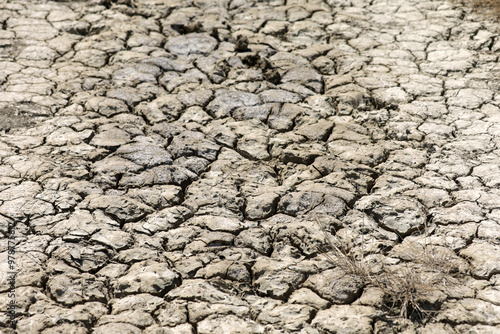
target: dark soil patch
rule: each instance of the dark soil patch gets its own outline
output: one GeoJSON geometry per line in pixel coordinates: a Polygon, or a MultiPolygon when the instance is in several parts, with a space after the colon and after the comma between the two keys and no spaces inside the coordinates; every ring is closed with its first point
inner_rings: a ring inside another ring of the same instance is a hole
{"type": "Polygon", "coordinates": [[[31,113],[24,111],[20,108],[13,106],[0,106],[0,131],[8,131],[14,128],[27,127],[32,126],[40,121],[40,115],[34,115],[31,113]]]}

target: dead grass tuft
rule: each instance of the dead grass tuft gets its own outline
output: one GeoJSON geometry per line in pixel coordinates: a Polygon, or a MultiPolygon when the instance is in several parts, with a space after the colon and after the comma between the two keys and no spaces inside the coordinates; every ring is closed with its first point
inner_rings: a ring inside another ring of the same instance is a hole
{"type": "Polygon", "coordinates": [[[445,298],[442,287],[446,279],[442,273],[430,271],[423,267],[405,264],[392,269],[387,269],[373,280],[368,282],[378,287],[384,292],[384,297],[386,305],[390,306],[390,313],[397,313],[400,317],[407,318],[417,318],[421,319],[433,313],[429,308],[434,308],[437,303],[445,298]]]}
{"type": "Polygon", "coordinates": [[[342,269],[345,273],[361,277],[366,277],[371,275],[370,266],[367,264],[363,254],[356,254],[353,252],[351,247],[347,247],[334,236],[329,233],[324,225],[320,223],[321,229],[324,235],[324,239],[326,243],[324,248],[318,251],[325,256],[328,260],[337,267],[342,269]]]}
{"type": "Polygon", "coordinates": [[[351,245],[341,242],[337,236],[329,232],[327,227],[317,220],[324,235],[325,247],[320,251],[332,264],[341,269],[347,274],[358,276],[364,282],[365,286],[372,286],[380,289],[383,293],[384,304],[388,307],[388,314],[406,318],[423,320],[438,310],[440,305],[449,295],[448,291],[461,285],[463,275],[467,269],[467,262],[460,258],[452,251],[444,247],[432,245],[425,245],[415,242],[403,242],[388,253],[389,257],[379,254],[372,254],[364,255],[363,250],[355,249],[351,245]]]}

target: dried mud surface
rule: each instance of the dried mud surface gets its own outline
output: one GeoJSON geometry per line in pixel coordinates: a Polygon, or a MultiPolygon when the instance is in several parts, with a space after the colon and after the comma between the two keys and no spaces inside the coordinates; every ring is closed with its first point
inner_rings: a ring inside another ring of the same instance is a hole
{"type": "Polygon", "coordinates": [[[0,2],[0,326],[2,333],[309,333],[497,333],[500,322],[500,43],[499,24],[456,3],[414,0],[374,1],[314,0],[142,0],[36,1],[10,0],[0,2]]]}

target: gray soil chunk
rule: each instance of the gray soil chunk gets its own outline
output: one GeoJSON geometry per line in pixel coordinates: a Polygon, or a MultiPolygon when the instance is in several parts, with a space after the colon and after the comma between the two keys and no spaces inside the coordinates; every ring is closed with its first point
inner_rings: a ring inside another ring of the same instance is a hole
{"type": "Polygon", "coordinates": [[[500,247],[497,245],[492,245],[487,243],[481,242],[483,243],[475,243],[466,248],[461,251],[461,254],[467,257],[471,262],[474,275],[478,277],[484,278],[488,278],[492,275],[497,274],[500,272],[499,260],[500,256],[500,247]]]}
{"type": "Polygon", "coordinates": [[[149,293],[155,295],[159,295],[163,296],[167,291],[175,287],[179,281],[179,275],[174,272],[170,269],[168,264],[151,261],[137,263],[131,266],[127,274],[121,277],[113,283],[113,291],[118,296],[123,296],[140,293],[149,293]]]}
{"type": "Polygon", "coordinates": [[[124,113],[128,112],[128,108],[126,104],[122,101],[117,99],[113,99],[104,97],[95,97],[88,100],[86,104],[86,108],[93,111],[97,112],[106,117],[111,117],[115,115],[120,113],[124,113]]]}
{"type": "Polygon", "coordinates": [[[319,311],[318,313],[312,322],[312,325],[316,328],[322,331],[351,334],[360,333],[372,333],[372,322],[373,324],[372,316],[377,313],[374,308],[364,306],[334,305],[330,309],[319,311]]]}
{"type": "Polygon", "coordinates": [[[219,150],[219,146],[212,142],[206,139],[204,135],[198,132],[191,131],[175,137],[169,146],[168,149],[172,154],[174,158],[190,156],[195,155],[205,158],[209,160],[215,160],[217,156],[219,150]]]}
{"type": "Polygon", "coordinates": [[[267,218],[275,212],[277,203],[279,199],[279,195],[274,193],[267,193],[252,197],[248,198],[247,201],[246,210],[245,214],[248,219],[260,219],[267,218]]]}
{"type": "Polygon", "coordinates": [[[169,39],[165,45],[165,49],[174,54],[178,55],[201,54],[207,54],[213,51],[217,46],[217,40],[207,34],[203,33],[193,33],[182,36],[174,37],[169,39]]]}
{"type": "Polygon", "coordinates": [[[207,107],[210,113],[217,118],[221,118],[230,116],[232,111],[239,107],[251,107],[260,104],[261,100],[257,95],[251,93],[235,91],[220,90],[215,92],[215,98],[209,103],[207,107]]]}
{"type": "Polygon", "coordinates": [[[105,130],[99,133],[91,140],[91,144],[102,147],[116,147],[120,146],[129,142],[131,138],[129,134],[125,131],[121,129],[113,127],[113,128],[105,130]]]}
{"type": "Polygon", "coordinates": [[[131,144],[120,146],[114,153],[135,163],[143,166],[147,168],[152,167],[163,164],[172,164],[172,158],[168,152],[160,146],[156,145],[149,144],[146,142],[144,143],[131,144]]]}
{"type": "Polygon", "coordinates": [[[242,231],[235,240],[235,244],[240,247],[247,247],[252,248],[256,251],[263,254],[268,254],[271,248],[271,240],[269,236],[265,230],[257,228],[252,228],[247,230],[242,231]]]}
{"type": "Polygon", "coordinates": [[[201,334],[206,334],[213,333],[219,331],[222,333],[264,333],[265,331],[264,327],[253,321],[249,319],[245,320],[233,315],[229,315],[221,318],[208,318],[204,320],[197,324],[197,332],[201,334]]]}
{"type": "Polygon", "coordinates": [[[273,298],[284,299],[294,290],[294,288],[304,281],[305,275],[297,270],[289,269],[287,267],[293,267],[291,261],[286,261],[266,260],[262,259],[257,261],[253,267],[252,270],[256,279],[256,286],[260,293],[267,295],[273,298]]]}
{"type": "Polygon", "coordinates": [[[340,304],[347,304],[352,302],[360,296],[363,283],[359,277],[351,275],[346,275],[341,269],[331,269],[309,277],[304,284],[304,286],[318,293],[319,296],[333,303],[340,304]]]}
{"type": "Polygon", "coordinates": [[[71,275],[66,275],[62,274],[51,278],[48,283],[49,290],[53,298],[57,301],[67,305],[72,305],[90,301],[95,301],[106,302],[109,293],[104,281],[94,279],[96,278],[89,274],[71,275]]]}
{"type": "Polygon", "coordinates": [[[321,193],[311,192],[296,192],[284,196],[280,201],[278,205],[278,210],[294,216],[305,213],[313,209],[319,205],[323,202],[323,196],[321,193]]]}
{"type": "Polygon", "coordinates": [[[356,204],[357,209],[372,214],[382,227],[395,232],[403,236],[407,235],[417,229],[423,228],[426,223],[426,214],[423,206],[417,201],[410,198],[401,197],[387,198],[367,197],[356,204]]]}
{"type": "Polygon", "coordinates": [[[120,221],[126,222],[137,220],[154,211],[151,208],[133,199],[119,196],[102,196],[95,194],[93,195],[89,195],[82,203],[82,207],[85,207],[91,210],[100,209],[120,221]]]}

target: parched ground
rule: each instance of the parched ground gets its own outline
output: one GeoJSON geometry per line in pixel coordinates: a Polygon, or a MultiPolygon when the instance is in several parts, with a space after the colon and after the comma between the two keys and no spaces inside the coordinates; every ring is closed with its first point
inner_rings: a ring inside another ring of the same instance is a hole
{"type": "Polygon", "coordinates": [[[151,333],[354,333],[500,333],[500,24],[458,3],[415,0],[267,0],[115,0],[60,1],[0,0],[0,328],[2,333],[151,333]]]}

